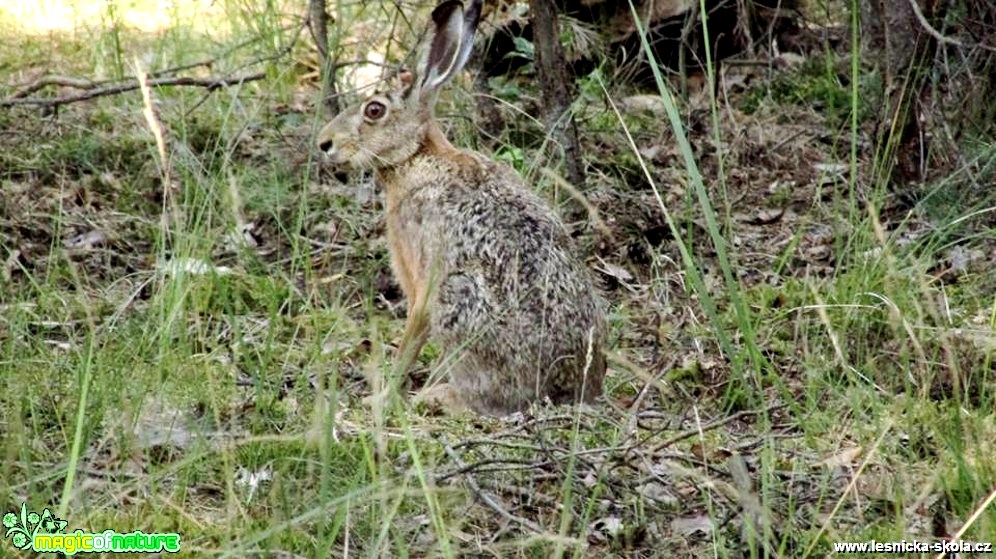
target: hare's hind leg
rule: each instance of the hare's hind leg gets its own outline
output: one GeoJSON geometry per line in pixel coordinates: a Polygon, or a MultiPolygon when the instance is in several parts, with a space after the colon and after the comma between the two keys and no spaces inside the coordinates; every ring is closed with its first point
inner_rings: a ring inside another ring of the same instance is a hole
{"type": "Polygon", "coordinates": [[[489,415],[500,415],[505,411],[500,404],[508,383],[503,380],[501,367],[496,357],[503,353],[503,348],[497,348],[494,329],[500,326],[499,305],[495,300],[484,275],[478,270],[472,268],[452,272],[441,282],[432,319],[432,329],[438,340],[442,342],[444,353],[440,362],[447,366],[449,384],[433,388],[437,396],[443,393],[450,402],[458,400],[461,407],[489,415]]]}

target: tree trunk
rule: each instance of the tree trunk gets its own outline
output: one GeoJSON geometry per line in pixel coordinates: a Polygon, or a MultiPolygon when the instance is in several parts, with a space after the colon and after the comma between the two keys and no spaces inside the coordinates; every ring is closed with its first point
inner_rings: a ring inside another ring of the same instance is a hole
{"type": "Polygon", "coordinates": [[[328,25],[330,19],[326,10],[326,0],[309,0],[309,27],[319,52],[322,94],[323,103],[328,111],[333,115],[337,114],[340,109],[336,81],[336,65],[329,52],[328,39],[328,25]]]}
{"type": "Polygon", "coordinates": [[[926,177],[930,132],[924,128],[930,123],[931,89],[930,74],[938,48],[937,40],[923,27],[911,2],[916,2],[922,16],[931,25],[943,18],[944,4],[935,0],[864,0],[862,7],[862,24],[869,32],[865,34],[872,49],[881,51],[882,56],[875,57],[884,76],[885,102],[879,118],[880,136],[889,153],[895,153],[895,167],[885,164],[883,176],[878,178],[885,180],[902,198],[915,199],[918,186],[926,177]]]}
{"type": "Polygon", "coordinates": [[[475,101],[478,125],[483,133],[486,144],[493,146],[496,138],[500,135],[504,124],[498,105],[488,81],[488,76],[484,71],[476,72],[474,81],[475,101]]]}
{"type": "Polygon", "coordinates": [[[571,83],[563,50],[559,41],[559,29],[554,0],[530,0],[530,10],[533,32],[536,66],[543,98],[543,118],[553,137],[563,149],[567,178],[576,188],[584,185],[584,171],[576,125],[570,109],[572,94],[569,88],[571,83]]]}

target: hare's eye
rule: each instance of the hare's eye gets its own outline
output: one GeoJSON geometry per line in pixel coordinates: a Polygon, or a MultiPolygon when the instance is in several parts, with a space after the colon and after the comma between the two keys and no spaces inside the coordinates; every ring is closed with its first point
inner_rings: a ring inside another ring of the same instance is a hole
{"type": "Polygon", "coordinates": [[[364,117],[367,119],[372,121],[381,119],[387,113],[386,107],[384,104],[378,101],[370,101],[364,108],[364,117]]]}

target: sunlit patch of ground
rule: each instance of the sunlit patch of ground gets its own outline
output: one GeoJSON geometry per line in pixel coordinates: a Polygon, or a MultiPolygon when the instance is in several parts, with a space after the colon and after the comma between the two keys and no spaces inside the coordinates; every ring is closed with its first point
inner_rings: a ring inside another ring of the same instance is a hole
{"type": "Polygon", "coordinates": [[[70,34],[92,29],[94,25],[118,25],[149,33],[165,30],[181,22],[206,29],[224,15],[224,3],[210,0],[22,0],[0,5],[0,21],[15,22],[17,33],[29,35],[45,35],[53,33],[70,34]]]}

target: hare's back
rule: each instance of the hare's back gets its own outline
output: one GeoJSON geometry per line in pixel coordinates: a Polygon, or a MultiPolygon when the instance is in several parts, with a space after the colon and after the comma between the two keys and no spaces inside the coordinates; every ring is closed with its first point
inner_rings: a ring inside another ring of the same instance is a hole
{"type": "MultiPolygon", "coordinates": [[[[567,231],[550,207],[524,185],[509,168],[503,172],[492,168],[477,181],[464,181],[449,188],[438,206],[442,223],[438,234],[445,239],[443,249],[447,273],[461,289],[450,289],[453,301],[466,300],[471,285],[478,298],[476,310],[481,320],[502,322],[511,328],[531,328],[544,324],[550,329],[558,331],[591,324],[598,320],[598,302],[586,268],[577,255],[567,231]]],[[[571,337],[566,331],[559,334],[571,337]]]]}
{"type": "Polygon", "coordinates": [[[440,205],[448,248],[448,263],[454,267],[480,266],[498,276],[514,273],[521,280],[532,274],[576,274],[577,270],[572,243],[564,227],[552,210],[515,175],[504,174],[496,177],[490,173],[476,183],[455,184],[448,188],[440,205]]]}

